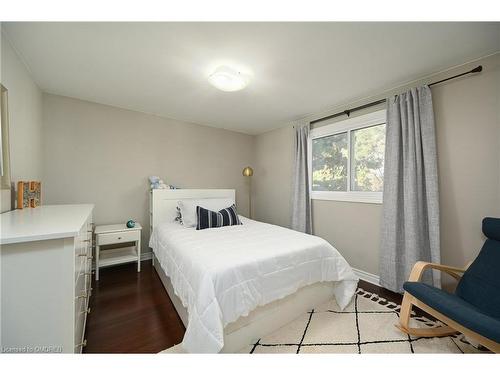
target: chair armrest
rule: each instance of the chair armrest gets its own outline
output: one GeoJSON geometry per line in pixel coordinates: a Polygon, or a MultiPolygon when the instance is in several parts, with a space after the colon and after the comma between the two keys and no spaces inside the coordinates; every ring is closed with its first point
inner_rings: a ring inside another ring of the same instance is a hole
{"type": "Polygon", "coordinates": [[[414,266],[410,274],[408,281],[417,282],[421,279],[423,272],[427,269],[435,269],[443,272],[448,274],[458,280],[460,280],[461,276],[460,274],[464,273],[467,270],[465,269],[427,262],[419,261],[414,266]]]}

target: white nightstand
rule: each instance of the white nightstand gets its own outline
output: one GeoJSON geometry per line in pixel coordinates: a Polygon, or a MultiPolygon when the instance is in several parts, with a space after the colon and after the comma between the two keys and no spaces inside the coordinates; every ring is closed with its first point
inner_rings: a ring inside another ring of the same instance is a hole
{"type": "Polygon", "coordinates": [[[130,262],[137,261],[137,272],[140,272],[141,244],[141,232],[142,228],[140,224],[136,223],[134,228],[128,228],[125,224],[105,225],[96,226],[95,230],[96,242],[96,251],[95,255],[96,259],[95,266],[96,270],[95,275],[96,280],[99,280],[99,268],[102,267],[130,262]],[[129,247],[125,247],[114,249],[110,249],[100,252],[100,246],[105,245],[119,244],[129,242],[135,242],[135,246],[129,247]]]}

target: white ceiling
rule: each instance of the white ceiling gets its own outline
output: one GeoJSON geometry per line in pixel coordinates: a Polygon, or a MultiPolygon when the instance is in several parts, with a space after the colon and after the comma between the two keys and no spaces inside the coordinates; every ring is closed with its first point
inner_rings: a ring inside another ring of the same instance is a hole
{"type": "Polygon", "coordinates": [[[24,59],[41,89],[48,92],[150,113],[181,120],[253,134],[279,127],[290,121],[341,103],[361,97],[500,50],[500,23],[5,23],[4,27],[10,40],[24,59]],[[240,92],[222,92],[208,84],[207,77],[219,64],[230,64],[252,75],[249,86],[240,92]]]}

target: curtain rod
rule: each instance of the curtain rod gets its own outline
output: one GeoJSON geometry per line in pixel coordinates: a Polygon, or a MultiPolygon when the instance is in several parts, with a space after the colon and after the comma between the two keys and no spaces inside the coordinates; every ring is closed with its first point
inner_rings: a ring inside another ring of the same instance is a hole
{"type": "MultiPolygon", "coordinates": [[[[356,107],[340,112],[321,118],[314,120],[310,122],[311,125],[315,123],[330,119],[344,115],[346,115],[349,117],[351,112],[357,111],[373,106],[386,102],[386,99],[381,99],[376,101],[356,107]]],[[[446,81],[460,77],[466,75],[474,73],[478,73],[482,71],[482,66],[480,65],[475,68],[469,71],[447,78],[428,84],[429,87],[446,81]]]]}

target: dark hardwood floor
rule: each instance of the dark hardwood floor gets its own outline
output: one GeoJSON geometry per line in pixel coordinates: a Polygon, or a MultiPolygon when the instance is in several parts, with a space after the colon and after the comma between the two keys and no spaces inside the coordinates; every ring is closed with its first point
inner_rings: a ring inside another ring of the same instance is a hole
{"type": "Polygon", "coordinates": [[[141,265],[141,272],[137,273],[135,263],[100,269],[100,279],[97,283],[93,279],[93,289],[90,302],[91,312],[88,316],[86,332],[87,344],[84,353],[156,353],[181,342],[184,334],[185,329],[156,272],[149,261],[143,261],[141,265]]]}
{"type": "Polygon", "coordinates": [[[398,304],[401,304],[402,298],[402,294],[399,294],[391,291],[379,286],[370,283],[363,280],[359,280],[358,287],[364,289],[364,290],[369,292],[374,293],[387,300],[398,304]]]}
{"type": "MultiPolygon", "coordinates": [[[[363,289],[369,292],[374,293],[387,300],[400,305],[403,299],[403,295],[398,293],[393,292],[380,286],[369,283],[363,280],[359,280],[358,287],[363,289]]],[[[416,314],[420,316],[424,316],[431,320],[435,321],[435,318],[419,308],[414,306],[413,310],[416,314]]]]}
{"type": "MultiPolygon", "coordinates": [[[[181,342],[184,334],[185,329],[156,272],[149,261],[142,261],[142,272],[137,273],[135,263],[100,269],[100,279],[97,283],[93,279],[93,291],[90,302],[91,312],[88,317],[86,332],[87,344],[84,353],[156,353],[181,342]]],[[[401,303],[402,295],[395,293],[383,288],[361,280],[358,286],[365,290],[374,293],[397,304],[401,303]]]]}

